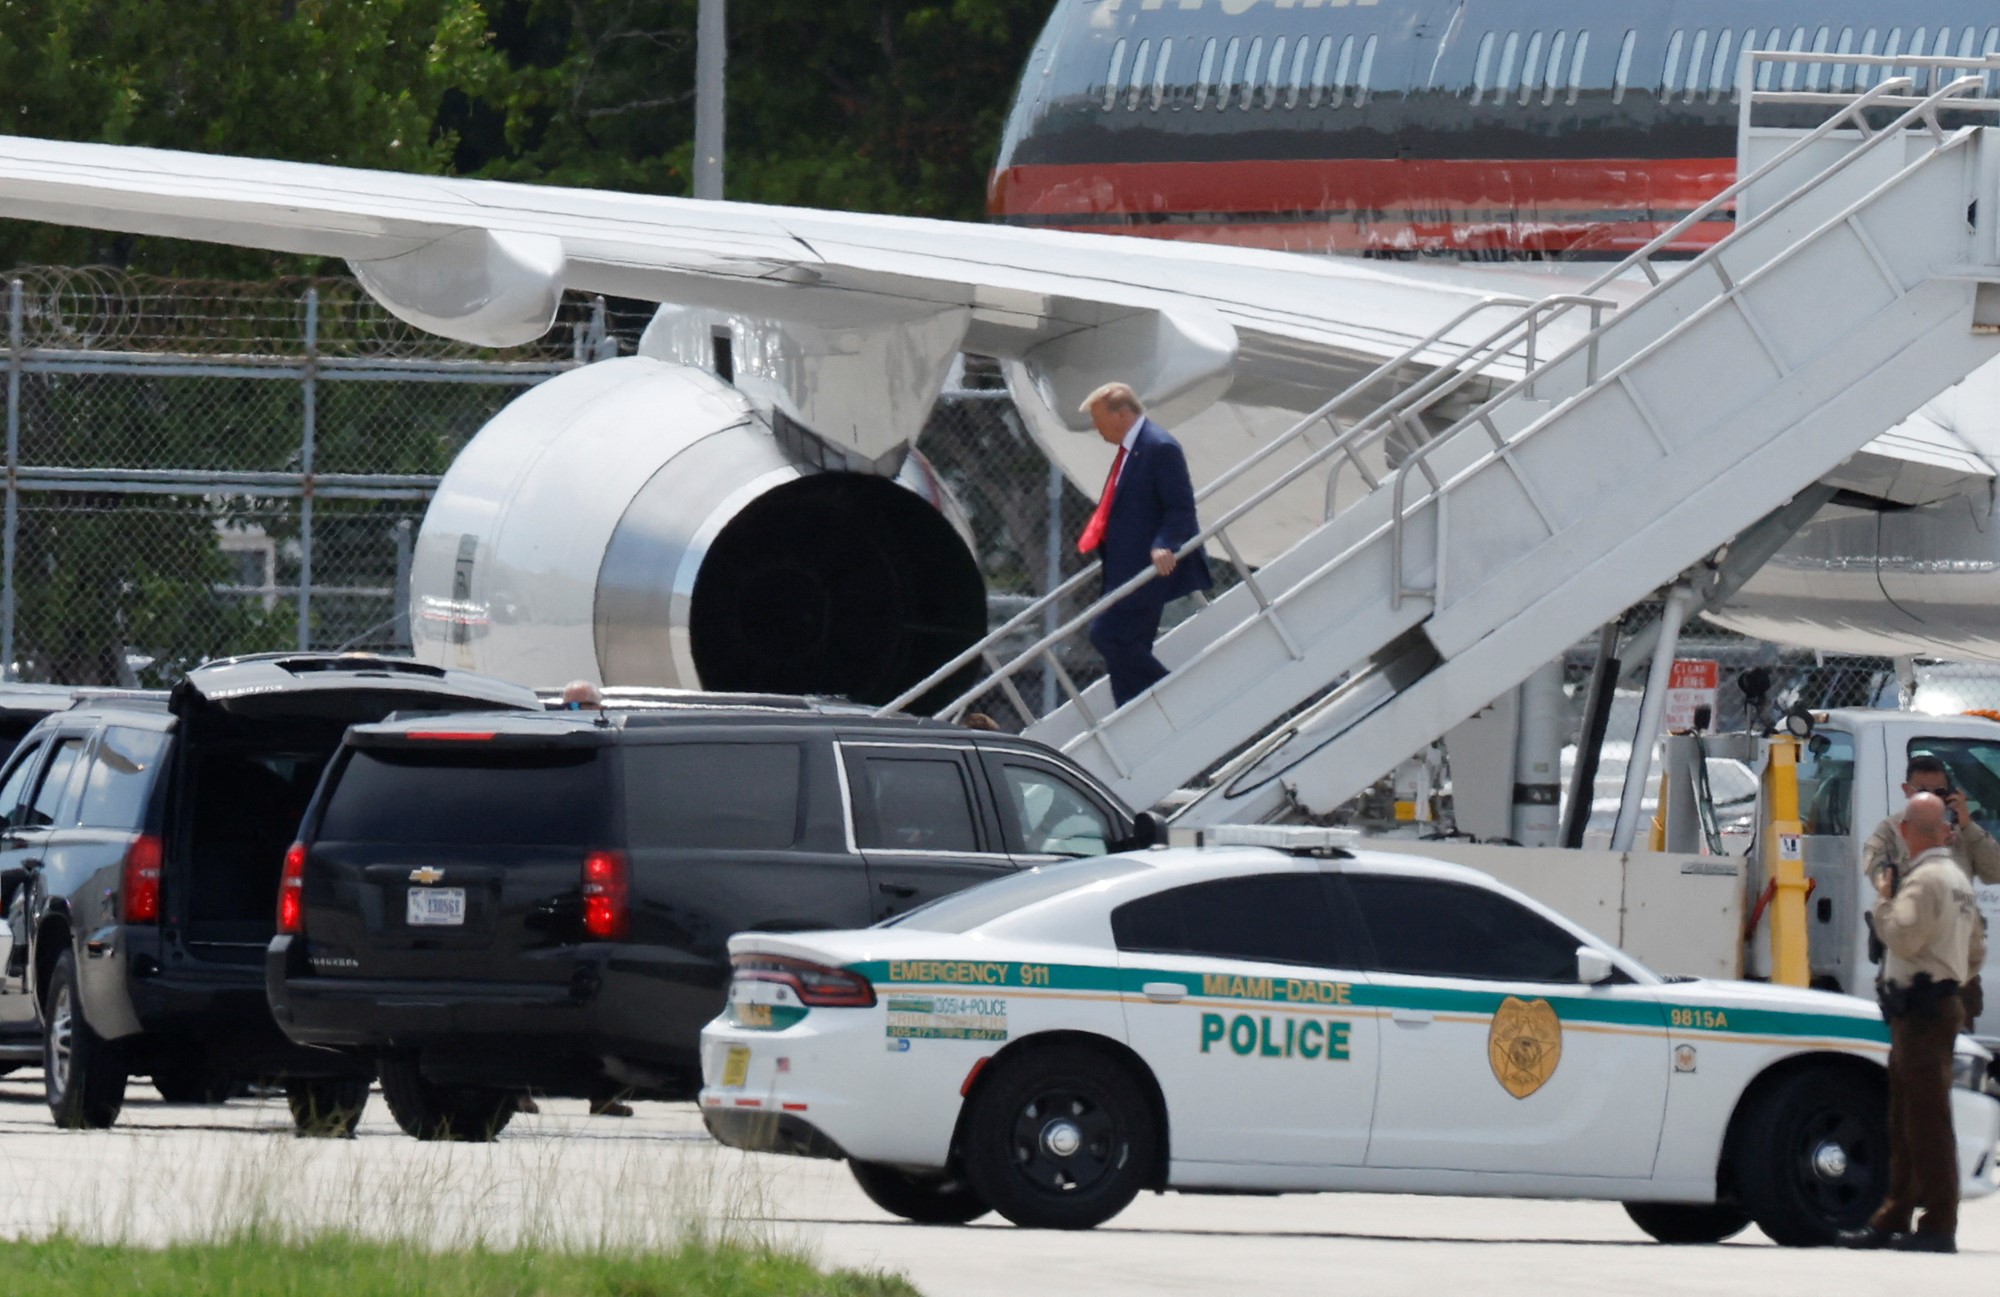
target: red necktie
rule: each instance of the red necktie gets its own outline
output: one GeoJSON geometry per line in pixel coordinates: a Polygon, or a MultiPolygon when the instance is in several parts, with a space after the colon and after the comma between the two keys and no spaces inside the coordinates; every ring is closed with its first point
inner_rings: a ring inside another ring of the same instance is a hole
{"type": "Polygon", "coordinates": [[[1106,529],[1115,495],[1120,472],[1126,456],[1126,448],[1121,445],[1115,458],[1099,501],[1078,542],[1078,552],[1087,554],[1097,550],[1106,529]]]}

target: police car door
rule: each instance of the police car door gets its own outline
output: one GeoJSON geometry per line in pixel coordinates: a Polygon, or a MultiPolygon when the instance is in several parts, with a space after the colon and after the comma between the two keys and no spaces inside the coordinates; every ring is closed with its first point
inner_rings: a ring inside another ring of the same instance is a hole
{"type": "Polygon", "coordinates": [[[1503,893],[1462,881],[1350,870],[1340,877],[1373,947],[1367,962],[1371,1003],[1384,1012],[1380,1093],[1367,1160],[1370,1167],[1642,1178],[1653,1173],[1671,1066],[1663,1011],[1654,988],[1629,982],[1588,987],[1577,983],[1577,936],[1503,893]]]}
{"type": "MultiPolygon", "coordinates": [[[[1201,1184],[1201,1164],[1361,1166],[1376,1089],[1377,1023],[1352,1012],[1356,982],[1351,929],[1334,914],[1322,875],[1311,869],[1193,883],[1126,903],[1112,913],[1113,931],[1127,988],[1126,1017],[1130,1042],[1158,1078],[1167,1104],[1175,1182],[1201,1184]]],[[[1272,1182],[1297,1186],[1296,1172],[1272,1182]]]]}

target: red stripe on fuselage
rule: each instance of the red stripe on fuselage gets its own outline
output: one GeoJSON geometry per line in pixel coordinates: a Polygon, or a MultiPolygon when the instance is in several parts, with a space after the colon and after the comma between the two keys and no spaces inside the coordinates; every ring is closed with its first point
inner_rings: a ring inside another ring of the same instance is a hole
{"type": "MultiPolygon", "coordinates": [[[[1307,251],[1614,252],[1639,247],[1728,186],[1735,178],[1734,158],[1688,159],[1478,160],[1332,160],[1095,164],[1013,167],[995,174],[990,191],[991,214],[1011,223],[1307,251]]],[[[1703,223],[1677,246],[1704,248],[1729,232],[1725,221],[1703,223]]]]}

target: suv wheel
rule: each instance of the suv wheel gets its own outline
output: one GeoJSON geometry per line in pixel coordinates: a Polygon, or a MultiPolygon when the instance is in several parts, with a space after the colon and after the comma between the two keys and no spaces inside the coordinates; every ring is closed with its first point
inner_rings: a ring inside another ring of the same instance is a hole
{"type": "Polygon", "coordinates": [[[380,1078],[383,1097],[401,1129],[418,1140],[477,1142],[491,1141],[504,1129],[516,1111],[517,1097],[509,1092],[479,1088],[443,1086],[426,1080],[421,1074],[414,1056],[386,1057],[380,1063],[380,1078]]]}
{"type": "Polygon", "coordinates": [[[127,1077],[120,1049],[95,1033],[83,1018],[73,952],[63,951],[54,968],[45,1015],[44,1050],[45,1095],[56,1125],[68,1129],[99,1129],[111,1127],[122,1109],[127,1077]]]}
{"type": "Polygon", "coordinates": [[[865,1194],[878,1206],[889,1213],[920,1224],[966,1224],[987,1214],[991,1210],[962,1179],[918,1179],[890,1166],[853,1159],[849,1162],[850,1171],[865,1194]]]}
{"type": "Polygon", "coordinates": [[[365,1109],[371,1084],[367,1079],[320,1078],[289,1078],[285,1084],[285,1092],[297,1133],[303,1136],[326,1138],[351,1138],[365,1109]]]}
{"type": "Polygon", "coordinates": [[[1820,1069],[1797,1073],[1775,1085],[1745,1117],[1734,1163],[1739,1196],[1749,1215],[1773,1241],[1786,1246],[1820,1246],[1830,1243],[1840,1230],[1861,1227],[1880,1203],[1887,1189],[1888,1149],[1885,1107],[1880,1088],[1840,1072],[1820,1069]]]}
{"type": "Polygon", "coordinates": [[[1120,1213],[1146,1184],[1153,1183],[1160,1145],[1149,1102],[1126,1066],[1100,1051],[1073,1045],[1059,1045],[1027,1051],[1006,1062],[976,1093],[967,1122],[963,1154],[968,1180],[975,1194],[1012,1223],[1029,1228],[1085,1229],[1093,1227],[1120,1213]]]}

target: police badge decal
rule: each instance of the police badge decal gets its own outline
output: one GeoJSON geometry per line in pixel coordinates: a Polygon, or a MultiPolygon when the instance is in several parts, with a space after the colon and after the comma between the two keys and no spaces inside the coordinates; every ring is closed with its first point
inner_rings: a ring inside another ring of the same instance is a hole
{"type": "Polygon", "coordinates": [[[1541,1088],[1555,1072],[1561,1056],[1561,1025],[1555,1010],[1546,1000],[1524,1001],[1511,995],[1502,1002],[1492,1020],[1489,1037],[1489,1058],[1494,1074],[1504,1088],[1517,1099],[1524,1099],[1541,1088]]]}

